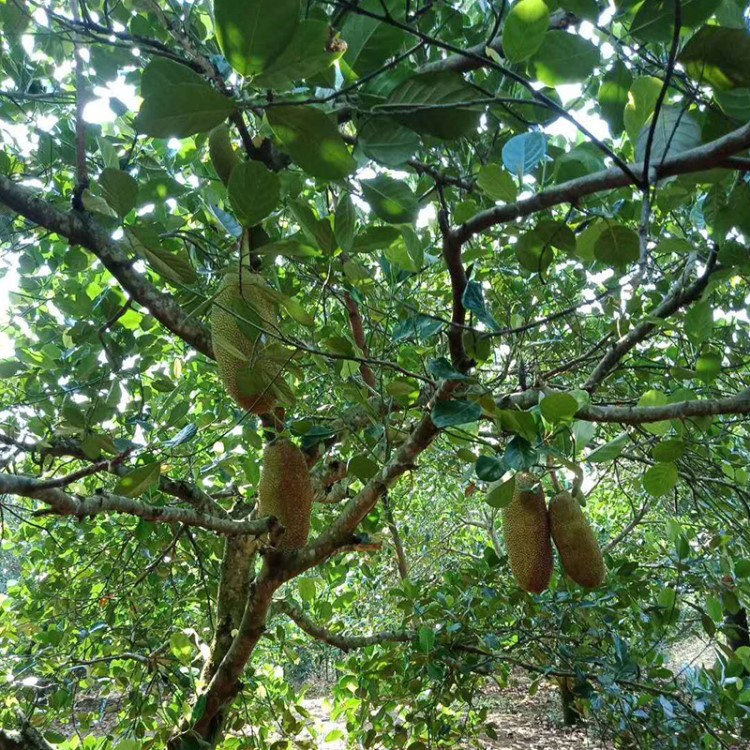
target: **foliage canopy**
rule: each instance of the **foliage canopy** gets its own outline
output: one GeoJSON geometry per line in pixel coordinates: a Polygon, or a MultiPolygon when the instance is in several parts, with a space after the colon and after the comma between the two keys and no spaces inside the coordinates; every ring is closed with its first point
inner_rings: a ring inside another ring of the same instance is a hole
{"type": "Polygon", "coordinates": [[[747,7],[741,0],[468,0],[459,3],[374,0],[57,1],[0,0],[0,261],[9,298],[0,373],[0,505],[6,585],[0,592],[0,727],[0,748],[16,727],[30,747],[314,747],[294,679],[321,659],[337,660],[336,708],[353,742],[368,747],[453,747],[464,734],[493,733],[477,695],[489,675],[502,683],[518,668],[531,676],[533,689],[550,676],[572,680],[580,707],[617,746],[719,748],[750,732],[750,641],[738,628],[750,590],[748,431],[750,404],[747,279],[750,275],[750,38],[747,7]],[[545,594],[525,595],[512,579],[499,529],[519,471],[538,476],[547,494],[581,485],[608,570],[604,586],[586,593],[558,570],[545,594]],[[284,549],[276,519],[254,514],[264,442],[290,438],[305,451],[315,493],[310,542],[301,550],[284,549]],[[236,385],[270,392],[277,408],[256,418],[234,403],[217,372],[210,314],[226,271],[259,274],[271,316],[239,303],[227,308],[244,338],[260,347],[236,385]],[[667,658],[673,640],[698,633],[718,652],[703,668],[682,669],[667,658]],[[215,168],[209,156],[209,133],[227,125],[233,151],[215,168]],[[104,738],[99,713],[82,695],[114,706],[114,729],[104,738]]]}

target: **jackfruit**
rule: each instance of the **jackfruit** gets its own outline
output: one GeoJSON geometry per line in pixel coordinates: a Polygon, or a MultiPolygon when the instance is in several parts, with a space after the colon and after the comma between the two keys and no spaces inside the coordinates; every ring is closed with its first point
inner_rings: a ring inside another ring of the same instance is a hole
{"type": "Polygon", "coordinates": [[[228,126],[224,122],[210,131],[208,140],[209,148],[209,155],[215,170],[225,186],[228,185],[232,170],[241,161],[234,149],[231,142],[230,133],[228,126]]]}
{"type": "Polygon", "coordinates": [[[271,411],[277,402],[274,381],[281,377],[282,365],[272,362],[263,357],[264,346],[262,329],[274,329],[277,323],[275,309],[270,289],[259,274],[243,271],[241,284],[238,272],[230,272],[226,276],[212,306],[211,321],[212,341],[220,377],[227,392],[241,407],[255,414],[263,414],[271,411]]]}
{"type": "Polygon", "coordinates": [[[546,589],[550,582],[553,566],[553,557],[550,535],[549,519],[543,490],[537,478],[530,474],[522,473],[516,475],[514,496],[510,504],[503,509],[504,535],[511,571],[520,588],[530,593],[540,593],[546,589]]]}
{"type": "Polygon", "coordinates": [[[568,492],[561,492],[552,499],[549,510],[551,534],[566,573],[574,582],[587,589],[597,588],[604,580],[605,570],[603,556],[597,540],[577,499],[568,492]]]}
{"type": "Polygon", "coordinates": [[[297,549],[304,546],[308,539],[313,498],[313,489],[305,456],[299,448],[288,439],[277,439],[267,445],[264,451],[261,475],[259,486],[259,517],[274,515],[286,529],[277,546],[281,549],[297,549]]]}

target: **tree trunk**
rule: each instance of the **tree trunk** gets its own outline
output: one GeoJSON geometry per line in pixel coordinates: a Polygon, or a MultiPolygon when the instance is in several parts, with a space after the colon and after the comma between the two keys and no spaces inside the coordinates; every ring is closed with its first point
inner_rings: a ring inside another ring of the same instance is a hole
{"type": "Polygon", "coordinates": [[[727,628],[727,638],[728,644],[733,651],[737,651],[742,646],[750,647],[750,637],[748,631],[748,621],[746,608],[742,607],[734,614],[725,611],[724,623],[727,628]]]}
{"type": "Polygon", "coordinates": [[[565,677],[561,677],[557,680],[560,690],[561,702],[563,715],[563,719],[565,726],[574,726],[578,724],[582,721],[582,716],[576,704],[576,696],[573,688],[574,682],[571,678],[565,677]]]}

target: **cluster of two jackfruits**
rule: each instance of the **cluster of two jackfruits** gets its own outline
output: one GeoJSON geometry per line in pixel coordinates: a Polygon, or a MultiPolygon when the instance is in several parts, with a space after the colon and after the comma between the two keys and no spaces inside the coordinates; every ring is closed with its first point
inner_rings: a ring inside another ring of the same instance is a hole
{"type": "Polygon", "coordinates": [[[557,549],[565,572],[574,582],[587,589],[597,588],[605,577],[605,567],[601,549],[576,497],[571,493],[563,491],[554,496],[547,509],[544,491],[538,479],[531,474],[521,473],[516,476],[515,492],[511,503],[503,509],[504,534],[511,571],[520,588],[530,593],[541,593],[549,586],[553,569],[552,541],[557,549]]]}
{"type": "MultiPolygon", "coordinates": [[[[220,378],[226,391],[239,406],[255,415],[271,413],[280,397],[290,401],[283,373],[291,358],[288,350],[272,341],[266,341],[266,332],[276,330],[278,323],[275,293],[262,277],[245,266],[241,257],[240,271],[230,270],[225,276],[212,306],[211,319],[212,341],[220,378]]],[[[286,529],[278,546],[283,549],[294,549],[304,546],[308,538],[313,498],[312,484],[305,455],[290,439],[277,437],[265,446],[258,495],[258,517],[275,516],[286,529]]],[[[232,147],[226,126],[220,126],[209,135],[209,151],[211,160],[221,180],[227,185],[232,169],[240,160],[232,147]]]]}

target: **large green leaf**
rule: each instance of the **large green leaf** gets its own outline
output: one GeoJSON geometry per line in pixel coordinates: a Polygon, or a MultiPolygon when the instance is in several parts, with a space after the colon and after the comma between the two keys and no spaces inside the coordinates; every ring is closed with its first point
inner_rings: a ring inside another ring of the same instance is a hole
{"type": "Polygon", "coordinates": [[[393,178],[386,175],[379,175],[372,179],[361,181],[363,195],[377,217],[390,224],[413,223],[416,219],[419,207],[416,196],[405,182],[393,178]]]}
{"type": "Polygon", "coordinates": [[[540,48],[532,58],[537,78],[548,85],[555,86],[560,84],[583,81],[592,74],[600,59],[599,49],[591,42],[578,35],[559,30],[554,30],[547,33],[540,48]]]}
{"type": "Polygon", "coordinates": [[[358,145],[365,155],[386,166],[393,167],[401,166],[412,157],[419,146],[419,138],[414,131],[400,125],[389,118],[379,117],[373,117],[366,120],[358,130],[358,145]]]}
{"type": "Polygon", "coordinates": [[[487,164],[481,168],[477,177],[477,185],[490,197],[494,200],[501,200],[505,202],[512,202],[516,200],[517,194],[517,188],[512,176],[509,172],[497,164],[487,164]]]}
{"type": "Polygon", "coordinates": [[[161,470],[161,466],[160,462],[153,462],[133,469],[122,476],[118,481],[114,489],[114,494],[121,495],[128,497],[136,497],[142,494],[147,490],[157,484],[160,478],[161,470]]]}
{"type": "Polygon", "coordinates": [[[122,217],[135,207],[138,193],[138,185],[135,179],[127,173],[118,169],[108,167],[103,170],[99,178],[99,183],[105,199],[110,206],[122,217]]]}
{"type": "Polygon", "coordinates": [[[624,130],[624,112],[628,99],[628,93],[632,84],[632,75],[628,67],[620,60],[616,60],[604,76],[599,89],[598,98],[603,117],[607,121],[612,136],[618,136],[624,130]]]}
{"type": "Polygon", "coordinates": [[[689,74],[700,83],[707,84],[719,89],[750,88],[750,34],[747,30],[706,25],[699,30],[688,42],[677,58],[685,67],[689,74]]]}
{"type": "Polygon", "coordinates": [[[438,401],[432,409],[431,419],[436,428],[442,429],[446,427],[475,422],[480,418],[482,412],[481,407],[478,403],[472,401],[456,399],[458,400],[438,401]]]}
{"type": "Polygon", "coordinates": [[[224,55],[232,67],[242,75],[247,76],[264,72],[275,58],[281,55],[293,39],[299,22],[300,10],[299,0],[214,0],[214,13],[217,39],[224,55]]]}
{"type": "Polygon", "coordinates": [[[594,244],[594,254],[596,259],[610,266],[623,267],[638,260],[640,256],[640,244],[638,235],[635,231],[623,225],[612,224],[604,228],[598,236],[594,244]]]}
{"type": "Polygon", "coordinates": [[[239,163],[232,171],[228,186],[228,193],[230,201],[237,217],[244,226],[251,227],[258,224],[272,212],[278,206],[280,197],[280,184],[278,176],[269,170],[257,160],[239,163]]]}
{"type": "Polygon", "coordinates": [[[163,58],[156,58],[149,63],[143,73],[141,91],[143,102],[135,122],[136,126],[141,132],[154,137],[185,137],[210,130],[228,117],[235,109],[234,102],[212,87],[188,67],[163,58]]]}
{"type": "MultiPolygon", "coordinates": [[[[701,144],[701,128],[691,114],[677,107],[663,107],[660,111],[657,119],[651,146],[650,165],[656,166],[669,156],[674,156],[701,144]]],[[[651,125],[650,121],[642,129],[636,144],[635,154],[638,161],[644,161],[651,125]]]]}
{"type": "Polygon", "coordinates": [[[274,134],[280,142],[284,150],[288,152],[297,164],[312,175],[323,179],[334,180],[342,179],[354,171],[356,165],[347,148],[333,120],[320,110],[310,106],[285,106],[268,109],[266,115],[274,134]]]}
{"type": "MultiPolygon", "coordinates": [[[[630,27],[630,34],[641,42],[669,42],[672,38],[676,19],[675,8],[675,0],[646,0],[639,8],[630,27]]],[[[721,3],[721,0],[680,0],[680,28],[696,27],[710,17],[721,3]]]]}
{"type": "Polygon", "coordinates": [[[276,57],[254,81],[255,85],[265,88],[288,88],[295,82],[309,78],[331,66],[342,54],[342,49],[330,51],[330,28],[326,22],[315,20],[303,20],[297,28],[293,37],[278,57],[276,57]]]}
{"type": "Polygon", "coordinates": [[[455,139],[475,132],[478,126],[481,110],[470,104],[480,96],[469,86],[459,74],[448,71],[419,74],[404,81],[390,96],[382,109],[404,125],[419,133],[449,140],[455,139]]]}
{"type": "Polygon", "coordinates": [[[658,463],[651,467],[644,473],[642,481],[644,488],[649,495],[656,497],[667,494],[672,491],[676,485],[678,480],[678,473],[676,465],[670,462],[658,463]]]}
{"type": "MultiPolygon", "coordinates": [[[[389,24],[363,14],[349,13],[346,18],[342,27],[342,36],[348,46],[343,60],[357,75],[363,76],[382,66],[385,61],[399,52],[410,40],[410,34],[389,24]]],[[[382,15],[385,7],[397,21],[403,16],[402,4],[397,0],[366,0],[358,5],[364,10],[382,15]]]]}
{"type": "Polygon", "coordinates": [[[631,85],[623,115],[623,122],[629,138],[632,143],[636,143],[643,126],[653,114],[655,106],[662,88],[662,81],[658,78],[646,76],[635,79],[631,85]]]}
{"type": "Polygon", "coordinates": [[[517,63],[530,57],[538,50],[542,43],[549,26],[549,9],[543,0],[520,0],[512,5],[503,29],[502,43],[504,56],[512,63],[517,63]]]}

